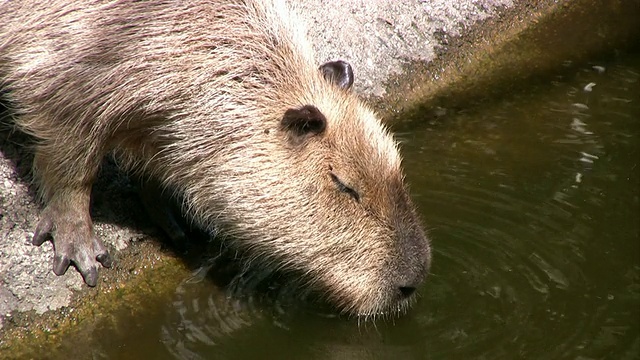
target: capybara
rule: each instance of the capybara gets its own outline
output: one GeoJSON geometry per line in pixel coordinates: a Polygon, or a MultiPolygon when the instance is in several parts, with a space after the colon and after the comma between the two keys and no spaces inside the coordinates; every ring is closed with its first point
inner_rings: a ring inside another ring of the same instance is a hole
{"type": "Polygon", "coordinates": [[[245,252],[249,262],[300,272],[307,287],[317,290],[341,312],[363,316],[402,312],[429,270],[430,247],[404,183],[400,156],[395,141],[373,112],[349,90],[354,76],[348,63],[334,60],[318,67],[299,21],[283,2],[277,0],[147,1],[119,0],[16,0],[0,2],[0,81],[17,127],[35,138],[34,172],[44,206],[32,240],[36,246],[51,238],[55,248],[53,271],[61,276],[72,263],[91,287],[96,285],[99,265],[110,267],[112,262],[107,249],[93,231],[89,209],[91,189],[104,156],[112,153],[122,167],[137,176],[153,179],[180,198],[185,215],[200,227],[224,237],[224,242],[245,252]]]}

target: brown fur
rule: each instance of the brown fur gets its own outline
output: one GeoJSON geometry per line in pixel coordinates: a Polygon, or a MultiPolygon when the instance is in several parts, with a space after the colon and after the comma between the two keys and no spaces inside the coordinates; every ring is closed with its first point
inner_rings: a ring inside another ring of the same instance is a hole
{"type": "MultiPolygon", "coordinates": [[[[429,245],[403,184],[401,161],[394,141],[375,116],[356,96],[324,80],[298,22],[278,1],[34,1],[0,1],[0,79],[15,108],[17,125],[39,139],[34,165],[45,207],[36,238],[49,231],[62,246],[94,249],[70,259],[86,276],[98,266],[94,256],[107,252],[92,232],[88,209],[91,187],[104,154],[113,151],[126,169],[158,179],[165,186],[180,193],[186,213],[204,228],[221,230],[234,244],[258,259],[305,273],[310,286],[325,291],[327,298],[347,313],[366,314],[394,311],[407,304],[409,295],[399,291],[417,287],[427,272],[430,256],[429,245]],[[326,121],[326,128],[300,136],[282,123],[284,113],[312,104],[326,121]],[[337,179],[358,194],[358,200],[343,189],[337,179]],[[62,236],[74,238],[63,244],[62,236]]],[[[56,264],[62,260],[56,242],[56,264]]]]}

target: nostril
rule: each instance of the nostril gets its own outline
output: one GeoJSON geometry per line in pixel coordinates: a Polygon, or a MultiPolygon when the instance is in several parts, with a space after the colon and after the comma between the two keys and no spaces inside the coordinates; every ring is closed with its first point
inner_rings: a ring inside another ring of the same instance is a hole
{"type": "Polygon", "coordinates": [[[402,286],[398,288],[403,296],[403,297],[407,298],[411,296],[415,291],[417,289],[414,287],[406,286],[402,286]]]}

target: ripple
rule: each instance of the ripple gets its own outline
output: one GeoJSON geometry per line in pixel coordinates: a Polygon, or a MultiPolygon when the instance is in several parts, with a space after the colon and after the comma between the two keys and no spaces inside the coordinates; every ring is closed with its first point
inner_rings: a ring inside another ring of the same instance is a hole
{"type": "Polygon", "coordinates": [[[573,316],[574,325],[589,328],[594,326],[592,318],[580,314],[581,307],[587,307],[587,302],[574,302],[569,310],[567,303],[559,299],[583,288],[587,280],[581,270],[584,259],[566,239],[574,229],[589,232],[589,224],[574,217],[574,210],[554,203],[552,197],[535,201],[522,195],[520,186],[495,186],[495,181],[478,182],[471,172],[463,171],[467,175],[451,174],[456,181],[447,182],[447,190],[436,189],[420,196],[422,208],[438,209],[426,215],[434,228],[431,232],[434,239],[434,259],[433,274],[426,287],[422,306],[428,306],[431,313],[429,317],[420,317],[427,338],[440,339],[430,349],[433,356],[449,354],[453,345],[460,354],[483,354],[490,358],[508,358],[520,352],[537,353],[538,349],[522,341],[537,332],[542,339],[546,327],[558,329],[558,345],[546,344],[548,352],[559,351],[564,347],[579,344],[581,339],[575,326],[563,327],[564,322],[573,316]]]}
{"type": "Polygon", "coordinates": [[[177,287],[170,307],[167,311],[165,323],[161,326],[161,339],[166,348],[175,358],[184,359],[205,359],[198,353],[203,353],[202,349],[219,343],[232,336],[237,332],[252,325],[261,319],[260,313],[252,306],[251,300],[244,304],[231,300],[224,291],[210,283],[202,281],[202,272],[206,273],[208,266],[205,266],[194,273],[193,277],[186,280],[177,287]]]}
{"type": "Polygon", "coordinates": [[[295,282],[288,283],[286,274],[274,274],[257,269],[245,269],[236,273],[223,286],[219,280],[212,282],[212,273],[229,271],[225,253],[208,261],[195,271],[176,288],[171,304],[167,309],[164,323],[161,328],[161,339],[168,352],[177,359],[207,359],[209,354],[215,353],[220,358],[227,351],[233,354],[238,351],[238,339],[242,339],[245,335],[266,332],[273,333],[275,328],[280,332],[289,333],[291,325],[295,318],[301,316],[329,319],[337,317],[331,312],[327,312],[306,298],[310,296],[308,291],[300,289],[295,282]]]}

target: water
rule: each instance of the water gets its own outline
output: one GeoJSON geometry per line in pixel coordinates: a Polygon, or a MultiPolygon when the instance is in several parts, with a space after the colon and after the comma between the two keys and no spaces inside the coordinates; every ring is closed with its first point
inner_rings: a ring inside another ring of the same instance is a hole
{"type": "Polygon", "coordinates": [[[636,56],[618,64],[597,64],[551,84],[452,116],[405,135],[406,166],[425,219],[429,220],[435,248],[434,275],[426,286],[416,317],[421,326],[419,342],[427,343],[424,358],[447,358],[454,354],[463,358],[552,358],[575,359],[604,358],[637,358],[640,353],[640,203],[640,58],[636,56]]]}
{"type": "Polygon", "coordinates": [[[134,359],[278,358],[317,359],[637,359],[640,353],[640,81],[640,56],[634,55],[611,62],[595,63],[522,93],[514,94],[433,120],[414,121],[397,126],[412,192],[433,240],[434,255],[432,275],[420,290],[420,300],[404,318],[367,323],[337,317],[328,312],[292,301],[286,289],[272,288],[273,296],[243,295],[219,289],[200,273],[178,285],[173,298],[151,301],[145,315],[132,318],[123,313],[116,329],[110,327],[96,331],[99,337],[92,351],[93,358],[134,359]]]}

